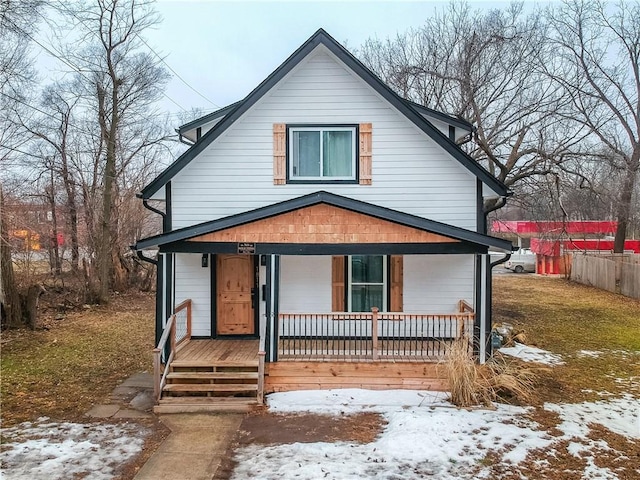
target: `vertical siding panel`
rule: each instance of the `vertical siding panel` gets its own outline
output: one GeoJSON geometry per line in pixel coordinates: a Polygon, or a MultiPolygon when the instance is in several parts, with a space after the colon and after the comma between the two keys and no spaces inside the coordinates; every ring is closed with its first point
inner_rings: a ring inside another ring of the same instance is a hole
{"type": "Polygon", "coordinates": [[[400,255],[392,255],[390,258],[390,293],[389,310],[393,312],[403,312],[403,257],[400,255]]]}
{"type": "Polygon", "coordinates": [[[359,126],[359,184],[364,185],[372,185],[372,123],[361,123],[359,126]]]}
{"type": "Polygon", "coordinates": [[[286,124],[282,123],[275,123],[273,126],[273,183],[276,185],[282,185],[286,183],[286,124]]]}
{"type": "Polygon", "coordinates": [[[332,256],[332,311],[337,312],[341,312],[345,311],[345,256],[332,256]]]}

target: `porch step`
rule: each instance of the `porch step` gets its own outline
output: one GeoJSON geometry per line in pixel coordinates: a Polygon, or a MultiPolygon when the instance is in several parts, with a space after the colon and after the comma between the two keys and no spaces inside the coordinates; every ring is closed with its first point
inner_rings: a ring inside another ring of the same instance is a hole
{"type": "Polygon", "coordinates": [[[207,372],[179,371],[174,371],[167,374],[167,379],[173,381],[170,383],[179,383],[178,380],[202,381],[221,380],[233,380],[237,379],[252,380],[258,380],[258,372],[241,372],[229,371],[207,372]]]}
{"type": "Polygon", "coordinates": [[[205,360],[201,361],[195,360],[174,360],[171,364],[171,368],[200,368],[204,369],[208,368],[217,369],[229,369],[233,368],[246,369],[258,369],[258,361],[227,361],[221,360],[215,361],[205,360]]]}
{"type": "Polygon", "coordinates": [[[166,384],[163,390],[165,392],[228,392],[232,393],[249,392],[257,392],[257,384],[221,384],[223,383],[215,384],[204,384],[201,383],[197,384],[166,384]]]}
{"type": "Polygon", "coordinates": [[[217,397],[213,398],[205,397],[168,397],[160,400],[159,404],[154,407],[154,413],[162,414],[179,413],[220,412],[224,412],[245,413],[258,408],[257,400],[250,398],[226,397],[217,397]]]}

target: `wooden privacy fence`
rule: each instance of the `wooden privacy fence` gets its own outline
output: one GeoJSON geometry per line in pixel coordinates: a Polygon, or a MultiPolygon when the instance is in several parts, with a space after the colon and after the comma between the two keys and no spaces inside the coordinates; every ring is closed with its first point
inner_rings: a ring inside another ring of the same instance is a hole
{"type": "Polygon", "coordinates": [[[617,255],[586,255],[574,254],[572,264],[571,279],[577,282],[634,298],[640,299],[640,255],[621,254],[617,255]]]}
{"type": "Polygon", "coordinates": [[[156,400],[160,399],[161,393],[165,384],[170,365],[174,358],[177,351],[185,345],[190,340],[191,334],[191,313],[192,307],[191,300],[187,299],[174,308],[174,314],[169,317],[157,346],[153,351],[154,375],[154,393],[156,400]],[[164,350],[168,350],[165,354],[165,368],[162,370],[162,358],[164,350]]]}
{"type": "Polygon", "coordinates": [[[358,360],[411,360],[440,358],[445,355],[448,343],[467,334],[471,337],[475,315],[466,303],[461,312],[449,314],[416,314],[393,312],[380,312],[374,307],[371,312],[291,313],[283,313],[279,314],[278,337],[278,360],[351,359],[358,360]]]}

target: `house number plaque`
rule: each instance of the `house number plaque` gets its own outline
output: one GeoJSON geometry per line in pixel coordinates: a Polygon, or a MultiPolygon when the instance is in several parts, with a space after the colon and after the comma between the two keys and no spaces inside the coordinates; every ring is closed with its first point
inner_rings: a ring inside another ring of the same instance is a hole
{"type": "Polygon", "coordinates": [[[255,254],[256,249],[256,245],[257,244],[253,243],[242,242],[237,244],[237,253],[240,254],[255,254]]]}

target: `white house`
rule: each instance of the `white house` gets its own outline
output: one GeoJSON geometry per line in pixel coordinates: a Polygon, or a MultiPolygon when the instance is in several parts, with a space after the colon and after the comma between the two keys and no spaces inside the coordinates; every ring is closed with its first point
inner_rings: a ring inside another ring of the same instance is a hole
{"type": "Polygon", "coordinates": [[[506,197],[507,189],[454,143],[473,131],[469,123],[402,99],[323,30],[319,30],[243,100],[182,126],[177,132],[192,146],[139,194],[143,201],[164,201],[164,232],[136,243],[137,250],[159,248],[156,341],[173,340],[157,349],[159,410],[169,411],[206,409],[214,402],[235,406],[260,399],[264,391],[355,386],[370,388],[441,388],[442,381],[434,366],[450,340],[469,335],[480,362],[490,353],[487,341],[490,325],[491,265],[487,250],[510,252],[511,243],[487,235],[483,201],[489,197],[506,197]]]}

